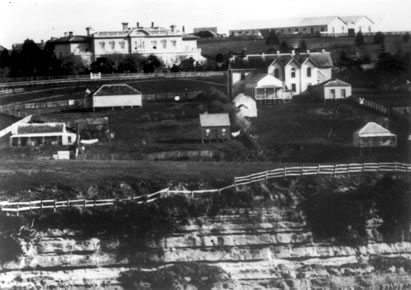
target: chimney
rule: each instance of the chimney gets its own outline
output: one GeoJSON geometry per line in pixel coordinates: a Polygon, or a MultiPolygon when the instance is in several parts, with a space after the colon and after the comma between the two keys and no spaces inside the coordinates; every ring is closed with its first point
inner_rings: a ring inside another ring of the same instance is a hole
{"type": "Polygon", "coordinates": [[[276,52],[277,55],[280,55],[280,51],[278,49],[276,52]]]}
{"type": "Polygon", "coordinates": [[[185,26],[183,24],[182,28],[182,32],[185,33],[185,26]]]}
{"type": "Polygon", "coordinates": [[[90,36],[90,33],[92,28],[90,27],[86,27],[87,36],[90,36]]]}
{"type": "Polygon", "coordinates": [[[306,52],[308,55],[310,52],[310,50],[307,49],[306,52]]]}
{"type": "Polygon", "coordinates": [[[69,36],[69,32],[64,32],[64,37],[68,37],[69,36]]]}
{"type": "Polygon", "coordinates": [[[154,28],[154,22],[151,22],[151,28],[154,28]]]}
{"type": "Polygon", "coordinates": [[[322,49],[321,52],[324,53],[326,52],[325,49],[322,49]]]}
{"type": "Polygon", "coordinates": [[[140,27],[139,22],[136,23],[136,24],[137,29],[138,28],[140,27]]]}
{"type": "Polygon", "coordinates": [[[122,30],[125,30],[123,31],[128,30],[128,23],[127,22],[123,22],[122,25],[122,30]]]}
{"type": "Polygon", "coordinates": [[[295,56],[295,50],[292,50],[291,53],[292,56],[295,56]]]}
{"type": "Polygon", "coordinates": [[[72,37],[73,36],[73,32],[71,30],[69,33],[69,37],[72,37]]]}
{"type": "Polygon", "coordinates": [[[172,32],[175,32],[176,25],[171,25],[170,27],[172,32]]]}

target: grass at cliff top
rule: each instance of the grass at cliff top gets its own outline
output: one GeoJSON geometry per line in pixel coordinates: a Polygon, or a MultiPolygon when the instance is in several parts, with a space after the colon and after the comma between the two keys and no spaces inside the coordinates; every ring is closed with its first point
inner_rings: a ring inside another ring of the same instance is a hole
{"type": "Polygon", "coordinates": [[[70,187],[88,187],[93,184],[100,183],[106,180],[115,180],[120,181],[126,179],[161,181],[172,181],[176,182],[183,181],[203,180],[207,181],[222,180],[225,186],[231,184],[234,176],[239,176],[276,168],[283,165],[267,162],[249,162],[245,163],[233,162],[193,162],[153,161],[72,161],[2,161],[0,165],[0,191],[9,192],[21,190],[29,188],[34,185],[44,184],[45,185],[58,184],[70,187]]]}

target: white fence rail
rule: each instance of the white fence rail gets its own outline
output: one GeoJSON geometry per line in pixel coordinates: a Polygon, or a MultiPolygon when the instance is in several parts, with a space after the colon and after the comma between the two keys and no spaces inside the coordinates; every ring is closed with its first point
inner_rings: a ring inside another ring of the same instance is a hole
{"type": "Polygon", "coordinates": [[[220,193],[226,190],[253,183],[267,181],[274,178],[295,177],[313,175],[321,175],[354,174],[367,172],[376,173],[392,172],[397,173],[411,173],[411,164],[407,164],[394,162],[386,163],[355,163],[326,165],[285,167],[234,178],[234,183],[224,187],[216,189],[194,190],[171,190],[168,188],[150,194],[120,199],[101,199],[97,200],[85,199],[70,200],[70,199],[60,201],[51,199],[47,200],[43,200],[16,202],[12,202],[6,201],[0,202],[0,210],[4,212],[18,215],[21,212],[50,209],[54,211],[63,208],[83,208],[108,206],[112,206],[118,203],[132,201],[137,202],[137,204],[145,204],[153,202],[161,198],[166,198],[174,195],[182,195],[193,198],[197,196],[220,193]]]}

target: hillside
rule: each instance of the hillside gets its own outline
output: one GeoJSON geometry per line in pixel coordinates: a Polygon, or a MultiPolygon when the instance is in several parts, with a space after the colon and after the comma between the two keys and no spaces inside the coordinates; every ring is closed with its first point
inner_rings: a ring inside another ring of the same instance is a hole
{"type": "MultiPolygon", "coordinates": [[[[109,289],[163,289],[191,287],[195,289],[369,289],[385,289],[393,284],[405,290],[411,283],[411,233],[405,230],[409,227],[410,207],[402,202],[410,193],[410,181],[405,176],[355,175],[350,176],[290,178],[248,185],[221,195],[207,195],[193,200],[183,196],[160,200],[154,205],[121,204],[109,210],[71,210],[28,214],[17,217],[0,217],[2,221],[1,233],[12,233],[13,241],[8,240],[8,253],[1,252],[1,278],[3,290],[15,287],[70,287],[75,290],[89,287],[109,289]]],[[[179,184],[179,189],[188,185],[179,184]]]]}

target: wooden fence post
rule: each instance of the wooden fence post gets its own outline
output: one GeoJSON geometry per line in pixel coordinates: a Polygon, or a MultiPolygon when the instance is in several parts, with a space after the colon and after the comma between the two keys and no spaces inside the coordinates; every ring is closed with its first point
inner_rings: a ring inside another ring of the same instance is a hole
{"type": "Polygon", "coordinates": [[[43,200],[41,200],[40,203],[40,215],[42,213],[43,207],[43,200]]]}
{"type": "Polygon", "coordinates": [[[70,206],[70,199],[67,199],[67,208],[71,207],[70,206]]]}
{"type": "Polygon", "coordinates": [[[333,173],[334,178],[336,175],[336,164],[334,164],[333,173]]]}
{"type": "Polygon", "coordinates": [[[318,165],[317,168],[317,175],[321,174],[320,173],[320,165],[318,165]]]}
{"type": "Polygon", "coordinates": [[[17,208],[16,215],[19,216],[19,203],[17,203],[17,207],[16,210],[17,208]]]}
{"type": "Polygon", "coordinates": [[[288,168],[284,167],[283,170],[283,176],[286,177],[287,171],[286,169],[288,168]]]}
{"type": "Polygon", "coordinates": [[[86,208],[86,199],[84,199],[83,203],[84,211],[86,208]]]}
{"type": "Polygon", "coordinates": [[[29,207],[30,215],[32,212],[32,204],[30,200],[29,202],[29,207]]]}
{"type": "Polygon", "coordinates": [[[268,171],[266,171],[265,174],[265,181],[267,184],[268,180],[268,171]]]}
{"type": "Polygon", "coordinates": [[[56,200],[54,200],[54,212],[56,212],[56,200]]]}
{"type": "Polygon", "coordinates": [[[237,190],[236,177],[235,179],[234,177],[234,186],[236,192],[237,190]]]}

